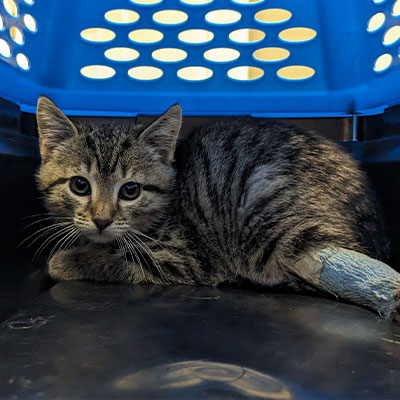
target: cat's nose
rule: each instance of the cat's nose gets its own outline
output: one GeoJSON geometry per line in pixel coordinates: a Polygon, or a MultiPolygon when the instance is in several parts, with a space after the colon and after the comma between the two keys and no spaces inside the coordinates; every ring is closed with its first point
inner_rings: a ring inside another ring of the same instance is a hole
{"type": "Polygon", "coordinates": [[[96,226],[99,230],[100,232],[112,224],[113,220],[111,219],[106,219],[94,218],[93,221],[96,226]]]}

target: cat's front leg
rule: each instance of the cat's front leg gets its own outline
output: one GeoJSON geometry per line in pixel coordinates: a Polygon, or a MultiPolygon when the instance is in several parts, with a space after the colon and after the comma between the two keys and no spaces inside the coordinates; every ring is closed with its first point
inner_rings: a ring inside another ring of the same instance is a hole
{"type": "Polygon", "coordinates": [[[137,273],[137,269],[134,263],[127,262],[123,255],[118,253],[107,247],[101,248],[102,247],[86,246],[57,252],[50,260],[48,266],[48,271],[51,278],[57,281],[66,280],[89,280],[115,282],[121,282],[138,283],[142,281],[144,277],[137,273]]]}

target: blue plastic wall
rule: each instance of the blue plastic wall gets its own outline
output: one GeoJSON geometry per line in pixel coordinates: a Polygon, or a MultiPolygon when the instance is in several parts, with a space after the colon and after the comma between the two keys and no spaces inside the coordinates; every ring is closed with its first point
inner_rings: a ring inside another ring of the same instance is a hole
{"type": "Polygon", "coordinates": [[[12,56],[8,58],[0,56],[0,97],[16,102],[23,111],[34,112],[38,96],[43,94],[51,98],[68,114],[87,115],[114,115],[159,114],[172,104],[180,102],[186,115],[246,115],[280,117],[344,116],[356,113],[362,115],[381,113],[386,107],[400,103],[400,60],[398,55],[399,45],[397,41],[390,46],[383,46],[383,38],[388,28],[400,24],[400,18],[392,15],[393,0],[387,0],[378,4],[371,0],[268,0],[249,5],[238,4],[230,0],[215,0],[205,6],[191,6],[176,0],[165,0],[154,6],[139,5],[129,0],[36,0],[32,6],[21,0],[15,0],[20,11],[17,18],[10,16],[0,0],[0,15],[4,23],[4,28],[0,35],[12,48],[12,56]],[[211,25],[205,21],[205,14],[214,9],[229,9],[241,12],[241,20],[232,25],[211,25]],[[286,43],[277,36],[282,30],[294,27],[308,27],[318,32],[313,40],[302,43],[286,43]],[[279,24],[262,24],[253,19],[256,12],[271,8],[287,9],[293,14],[289,21],[279,24]],[[188,19],[183,25],[163,26],[152,21],[154,13],[164,9],[180,10],[187,13],[188,19]],[[229,40],[229,33],[242,27],[262,30],[266,35],[262,41],[254,44],[237,44],[229,40]],[[214,32],[214,39],[209,43],[198,45],[180,43],[178,33],[192,28],[205,29],[214,32]],[[315,74],[307,80],[290,81],[279,78],[276,71],[291,65],[302,65],[314,68],[315,74]],[[203,55],[206,50],[219,47],[233,48],[240,51],[240,57],[231,63],[216,63],[205,60],[203,55]],[[150,45],[134,43],[127,38],[131,31],[144,28],[158,29],[165,36],[161,42],[150,45]],[[290,56],[283,61],[271,63],[256,61],[252,55],[254,51],[266,47],[280,47],[290,51],[290,56]],[[189,66],[203,66],[213,70],[213,76],[207,80],[196,82],[184,81],[177,77],[177,70],[189,66]],[[105,19],[104,14],[111,9],[128,9],[136,11],[141,17],[136,23],[125,25],[112,24],[105,19]],[[256,66],[265,72],[261,78],[253,81],[234,81],[227,76],[227,70],[239,66],[256,66]],[[182,49],[188,53],[186,60],[176,63],[163,63],[152,59],[152,52],[157,49],[170,47],[182,49]],[[163,77],[153,81],[140,81],[128,77],[128,70],[136,66],[155,66],[163,70],[163,77]],[[109,43],[94,43],[83,40],[80,35],[83,30],[94,27],[111,29],[117,36],[109,43]],[[104,53],[107,49],[120,46],[133,48],[141,54],[135,61],[117,62],[106,59],[104,53]],[[80,72],[83,66],[100,64],[112,67],[116,73],[111,79],[98,80],[85,78],[80,72]],[[385,71],[378,73],[373,70],[375,60],[385,52],[393,57],[392,65],[385,71]],[[367,32],[368,20],[379,11],[386,15],[386,22],[374,33],[367,32]],[[13,26],[21,27],[26,42],[21,46],[11,41],[9,29],[13,26]],[[37,33],[30,33],[23,24],[23,17],[27,12],[37,20],[37,33]],[[18,67],[15,56],[21,51],[30,61],[30,69],[25,71],[18,67]]]}

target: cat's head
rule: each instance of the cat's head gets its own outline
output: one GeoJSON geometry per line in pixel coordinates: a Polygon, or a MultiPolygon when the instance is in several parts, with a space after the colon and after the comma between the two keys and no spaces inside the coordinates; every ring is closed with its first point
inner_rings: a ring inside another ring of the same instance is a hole
{"type": "Polygon", "coordinates": [[[83,125],[74,124],[55,104],[45,97],[41,97],[38,102],[37,115],[42,162],[37,175],[38,184],[44,195],[46,205],[51,212],[63,218],[59,220],[69,222],[92,242],[105,243],[134,231],[145,232],[161,219],[171,199],[171,192],[175,183],[175,171],[172,165],[176,141],[181,125],[181,109],[179,105],[173,106],[147,128],[119,125],[113,123],[100,125],[90,124],[83,125]]]}

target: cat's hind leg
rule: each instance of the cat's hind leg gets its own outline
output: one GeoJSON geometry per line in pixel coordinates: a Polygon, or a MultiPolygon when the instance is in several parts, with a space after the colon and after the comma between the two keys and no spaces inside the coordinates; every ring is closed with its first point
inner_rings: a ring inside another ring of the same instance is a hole
{"type": "Polygon", "coordinates": [[[301,259],[288,268],[296,275],[320,289],[357,304],[368,307],[376,311],[384,318],[390,318],[399,321],[400,297],[400,274],[384,263],[360,253],[342,248],[334,247],[329,247],[308,253],[301,259]]]}

